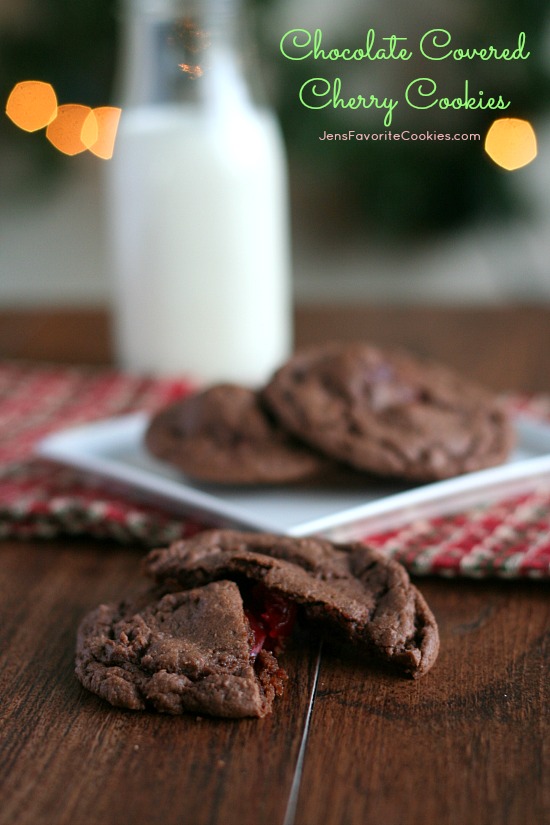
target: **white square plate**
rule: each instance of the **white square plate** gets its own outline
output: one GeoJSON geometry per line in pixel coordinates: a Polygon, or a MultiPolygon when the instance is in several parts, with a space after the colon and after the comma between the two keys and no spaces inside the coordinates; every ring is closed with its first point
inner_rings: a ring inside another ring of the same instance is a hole
{"type": "Polygon", "coordinates": [[[522,418],[516,420],[518,445],[507,464],[438,482],[413,486],[392,481],[365,479],[365,483],[342,484],[335,488],[298,485],[248,488],[195,483],[181,473],[154,459],[143,448],[143,435],[147,422],[146,414],[139,413],[109,419],[52,434],[38,444],[37,453],[42,457],[92,473],[104,484],[113,484],[126,495],[160,505],[181,516],[189,515],[210,525],[230,526],[297,536],[321,534],[340,541],[361,537],[419,519],[448,514],[482,503],[522,493],[550,483],[550,426],[522,418]]]}

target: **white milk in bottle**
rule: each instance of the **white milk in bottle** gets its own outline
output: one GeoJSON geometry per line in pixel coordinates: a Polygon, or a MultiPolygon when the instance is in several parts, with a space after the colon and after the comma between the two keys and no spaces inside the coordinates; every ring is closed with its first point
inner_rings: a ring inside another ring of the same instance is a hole
{"type": "Polygon", "coordinates": [[[209,381],[230,380],[254,385],[263,382],[288,355],[291,345],[291,292],[285,157],[277,122],[269,110],[253,102],[235,43],[240,32],[232,1],[210,0],[194,3],[183,0],[133,0],[130,4],[126,93],[113,159],[109,162],[107,183],[109,231],[115,282],[115,338],[120,365],[128,369],[163,374],[185,374],[209,381]]]}

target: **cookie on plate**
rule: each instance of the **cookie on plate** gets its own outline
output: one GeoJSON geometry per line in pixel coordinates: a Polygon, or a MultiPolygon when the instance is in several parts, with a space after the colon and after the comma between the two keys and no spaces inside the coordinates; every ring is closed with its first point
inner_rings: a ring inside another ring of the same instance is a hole
{"type": "Polygon", "coordinates": [[[513,431],[505,412],[497,400],[488,392],[444,367],[402,352],[387,351],[364,343],[340,344],[335,343],[300,351],[277,371],[263,392],[263,400],[283,426],[300,439],[330,456],[363,471],[418,481],[438,480],[501,463],[507,456],[513,443],[513,431]]]}
{"type": "Polygon", "coordinates": [[[172,403],[153,417],[146,432],[145,443],[149,451],[156,457],[175,466],[193,479],[209,482],[231,484],[273,484],[299,481],[321,475],[330,468],[331,462],[283,430],[264,407],[255,391],[234,384],[220,384],[172,403]]]}
{"type": "Polygon", "coordinates": [[[434,617],[420,593],[411,583],[405,569],[376,550],[361,544],[338,545],[318,538],[299,539],[227,530],[212,530],[173,544],[170,548],[151,551],[145,561],[145,570],[159,584],[173,589],[197,587],[215,580],[234,580],[240,582],[259,583],[271,593],[297,606],[306,623],[315,625],[331,640],[351,643],[368,656],[377,656],[406,675],[417,677],[427,672],[435,661],[439,647],[438,629],[434,617]]]}

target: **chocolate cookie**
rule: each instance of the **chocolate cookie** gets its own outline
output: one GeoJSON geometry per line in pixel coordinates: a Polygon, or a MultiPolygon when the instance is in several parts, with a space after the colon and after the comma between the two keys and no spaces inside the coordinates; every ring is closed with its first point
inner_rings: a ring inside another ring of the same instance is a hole
{"type": "Polygon", "coordinates": [[[138,604],[101,605],[84,619],[78,631],[76,674],[84,686],[115,706],[137,710],[151,708],[176,715],[186,711],[228,717],[263,716],[270,711],[275,694],[281,693],[285,677],[272,654],[263,649],[253,656],[255,642],[237,584],[221,580],[196,589],[168,594],[159,599],[150,594],[138,604]]]}
{"type": "Polygon", "coordinates": [[[319,450],[356,468],[378,474],[420,481],[436,480],[498,464],[506,458],[513,442],[512,428],[503,409],[490,393],[439,365],[399,352],[388,352],[363,343],[350,344],[329,344],[299,352],[277,371],[263,393],[263,400],[285,428],[319,450]]]}
{"type": "Polygon", "coordinates": [[[320,475],[331,466],[329,461],[286,433],[263,407],[256,392],[236,385],[222,384],[177,401],[154,416],[146,432],[145,443],[150,452],[158,458],[175,466],[194,479],[219,483],[249,484],[293,482],[320,475]]]}
{"type": "Polygon", "coordinates": [[[435,661],[439,646],[438,630],[433,616],[421,595],[411,583],[404,568],[377,551],[360,544],[339,545],[317,538],[298,539],[226,530],[202,532],[191,539],[177,542],[167,549],[153,550],[145,560],[145,571],[162,585],[177,589],[200,586],[215,580],[258,582],[270,592],[298,606],[307,621],[321,627],[329,638],[352,642],[368,654],[375,654],[414,678],[424,674],[435,661]]]}

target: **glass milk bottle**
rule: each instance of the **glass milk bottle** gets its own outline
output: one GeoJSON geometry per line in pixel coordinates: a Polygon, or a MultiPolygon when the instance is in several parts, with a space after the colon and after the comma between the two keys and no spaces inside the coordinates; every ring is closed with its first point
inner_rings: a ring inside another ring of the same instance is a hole
{"type": "Polygon", "coordinates": [[[239,0],[127,0],[125,65],[121,119],[113,158],[107,166],[108,224],[115,282],[115,341],[120,365],[127,369],[168,375],[184,373],[209,382],[227,380],[255,385],[263,382],[288,355],[291,345],[291,291],[285,156],[277,122],[270,111],[254,102],[247,73],[247,53],[242,48],[239,0]]]}

